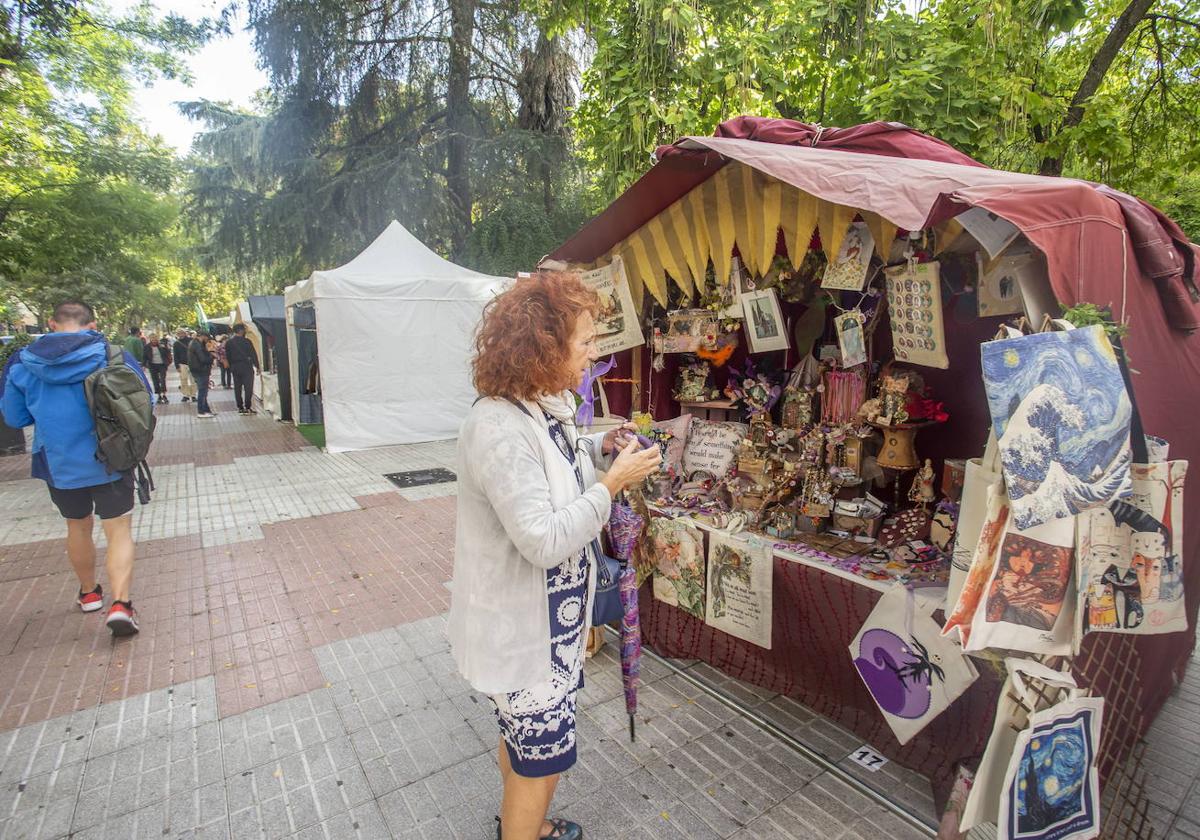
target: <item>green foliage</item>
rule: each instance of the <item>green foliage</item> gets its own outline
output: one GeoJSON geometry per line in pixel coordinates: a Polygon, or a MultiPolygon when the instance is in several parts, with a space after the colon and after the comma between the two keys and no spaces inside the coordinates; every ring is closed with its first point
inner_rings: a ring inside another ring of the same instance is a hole
{"type": "Polygon", "coordinates": [[[1101,307],[1091,303],[1082,302],[1064,310],[1063,319],[1079,327],[1102,325],[1109,338],[1117,342],[1128,335],[1129,329],[1127,324],[1115,322],[1112,318],[1112,311],[1106,307],[1101,307]]]}
{"type": "Polygon", "coordinates": [[[169,307],[162,287],[182,245],[178,229],[179,206],[172,193],[179,171],[172,153],[157,140],[146,136],[128,111],[134,84],[160,76],[180,75],[180,59],[216,29],[216,24],[191,25],[179,18],[156,19],[145,4],[118,19],[93,2],[43,0],[37,3],[0,4],[0,187],[0,299],[23,302],[42,322],[53,305],[66,296],[86,298],[108,322],[141,318],[169,307]]]}
{"type": "Polygon", "coordinates": [[[10,342],[0,345],[0,371],[6,365],[10,357],[22,348],[31,344],[35,340],[35,336],[22,332],[15,334],[10,342]]]}
{"type": "Polygon", "coordinates": [[[872,120],[896,120],[933,134],[989,165],[1034,173],[1050,159],[1062,159],[1066,175],[1107,182],[1175,210],[1188,231],[1196,238],[1200,187],[1192,173],[1200,159],[1200,17],[1186,0],[1158,0],[1124,43],[1076,125],[1068,119],[1070,102],[1129,0],[933,0],[915,14],[900,0],[580,0],[560,6],[553,18],[561,27],[566,19],[585,27],[595,43],[595,56],[583,79],[583,100],[575,116],[576,131],[603,197],[610,200],[648,168],[653,147],[685,135],[708,134],[722,120],[744,113],[844,126],[872,120]]]}

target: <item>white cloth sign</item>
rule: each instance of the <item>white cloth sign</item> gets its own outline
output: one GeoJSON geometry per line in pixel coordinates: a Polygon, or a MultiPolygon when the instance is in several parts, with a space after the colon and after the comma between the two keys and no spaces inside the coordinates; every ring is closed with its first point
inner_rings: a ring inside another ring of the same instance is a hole
{"type": "Polygon", "coordinates": [[[763,648],[770,649],[772,644],[773,588],[773,554],[771,545],[755,540],[742,539],[714,531],[710,534],[707,575],[706,624],[763,648]]]}
{"type": "Polygon", "coordinates": [[[689,478],[698,472],[707,473],[717,478],[724,478],[734,464],[736,448],[748,432],[748,426],[742,423],[714,421],[696,419],[692,422],[683,456],[683,467],[685,475],[689,478]]]}

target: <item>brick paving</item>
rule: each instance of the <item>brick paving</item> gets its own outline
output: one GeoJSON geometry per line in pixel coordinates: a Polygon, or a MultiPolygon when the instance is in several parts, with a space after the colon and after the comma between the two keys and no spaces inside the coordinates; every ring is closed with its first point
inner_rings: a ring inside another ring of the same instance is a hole
{"type": "MultiPolygon", "coordinates": [[[[40,483],[27,480],[28,456],[0,459],[0,743],[0,838],[344,838],[491,838],[499,788],[495,759],[496,729],[486,702],[457,677],[444,638],[454,521],[453,485],[397,490],[381,476],[393,471],[454,465],[452,442],[334,455],[320,454],[287,425],[233,414],[229,392],[217,390],[212,400],[218,420],[197,421],[191,406],[164,406],[152,459],[158,484],[153,503],[135,514],[138,554],[134,593],[144,632],[114,643],[97,615],[81,616],[72,603],[76,582],[66,563],[62,527],[40,483]]],[[[591,838],[910,838],[924,835],[660,664],[644,661],[637,743],[629,743],[619,669],[609,645],[589,665],[580,704],[580,762],[561,783],[553,810],[579,820],[591,838]]],[[[1158,836],[1199,837],[1200,672],[1193,669],[1152,732],[1148,756],[1158,836]]],[[[731,680],[701,663],[677,663],[929,819],[934,815],[927,781],[892,765],[870,775],[845,760],[859,740],[792,701],[731,680]]]]}

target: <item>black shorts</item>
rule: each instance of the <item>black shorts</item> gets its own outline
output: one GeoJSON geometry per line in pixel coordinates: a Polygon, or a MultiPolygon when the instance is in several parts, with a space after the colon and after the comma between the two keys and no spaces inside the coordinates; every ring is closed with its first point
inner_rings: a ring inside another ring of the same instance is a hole
{"type": "Polygon", "coordinates": [[[64,518],[69,519],[85,519],[94,513],[102,519],[111,519],[120,517],[131,512],[134,504],[134,483],[132,473],[127,473],[122,478],[110,483],[83,488],[63,489],[48,486],[50,496],[64,518]]]}

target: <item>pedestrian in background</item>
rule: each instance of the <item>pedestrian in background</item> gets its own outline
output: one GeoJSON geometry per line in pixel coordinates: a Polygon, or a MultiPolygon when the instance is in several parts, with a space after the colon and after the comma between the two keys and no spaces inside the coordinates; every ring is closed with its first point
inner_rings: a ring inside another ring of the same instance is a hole
{"type": "MultiPolygon", "coordinates": [[[[12,356],[0,377],[0,409],[6,422],[15,429],[34,424],[31,477],[45,480],[51,499],[67,523],[67,555],[81,586],[75,603],[86,614],[103,608],[103,589],[96,579],[96,547],[92,535],[95,516],[99,516],[106,540],[106,567],[113,600],[105,623],[115,637],[139,632],[131,594],[135,550],[131,526],[135,482],[131,473],[114,472],[98,459],[96,427],[83,384],[87,376],[108,363],[108,343],[97,329],[92,307],[77,301],[66,301],[56,307],[50,323],[52,331],[12,356]]],[[[140,364],[129,351],[122,358],[151,391],[140,364]]],[[[130,338],[141,341],[131,329],[130,338]]]]}
{"type": "Polygon", "coordinates": [[[233,384],[232,375],[226,353],[227,342],[229,338],[228,335],[221,335],[217,340],[217,364],[220,369],[221,387],[229,389],[233,384]]]}
{"type": "Polygon", "coordinates": [[[132,325],[129,329],[129,334],[124,343],[123,349],[135,359],[139,366],[145,367],[145,343],[141,336],[141,328],[132,325]]]}
{"type": "Polygon", "coordinates": [[[209,419],[217,416],[211,410],[208,403],[208,393],[211,386],[211,378],[217,346],[216,342],[205,332],[201,332],[189,342],[187,360],[191,375],[195,381],[198,418],[209,419]]]}
{"type": "Polygon", "coordinates": [[[175,367],[180,380],[181,402],[185,403],[195,400],[197,391],[195,381],[191,374],[188,362],[188,350],[192,339],[187,330],[181,329],[177,331],[177,337],[173,350],[173,358],[175,367]]]}
{"type": "Polygon", "coordinates": [[[252,342],[245,337],[246,330],[245,325],[240,323],[234,326],[234,335],[226,342],[225,351],[233,378],[236,404],[240,414],[256,414],[253,408],[254,376],[260,369],[258,354],[252,342]]]}
{"type": "Polygon", "coordinates": [[[160,339],[157,334],[150,334],[146,352],[146,364],[150,371],[152,384],[159,404],[169,403],[166,380],[167,370],[172,360],[172,355],[165,336],[160,339]]]}
{"type": "Polygon", "coordinates": [[[576,763],[576,696],[583,683],[583,660],[596,584],[595,545],[617,493],[640,482],[659,468],[662,459],[657,447],[640,451],[628,428],[583,437],[575,427],[572,388],[579,387],[597,355],[595,317],[599,310],[598,295],[573,274],[540,273],[521,279],[487,306],[475,340],[474,385],[482,397],[469,411],[458,442],[459,490],[449,634],[456,665],[470,684],[492,700],[500,726],[499,763],[503,786],[499,833],[503,840],[580,839],[582,828],[563,819],[545,819],[560,775],[576,763]],[[597,480],[596,467],[608,469],[602,480],[597,480]]]}

